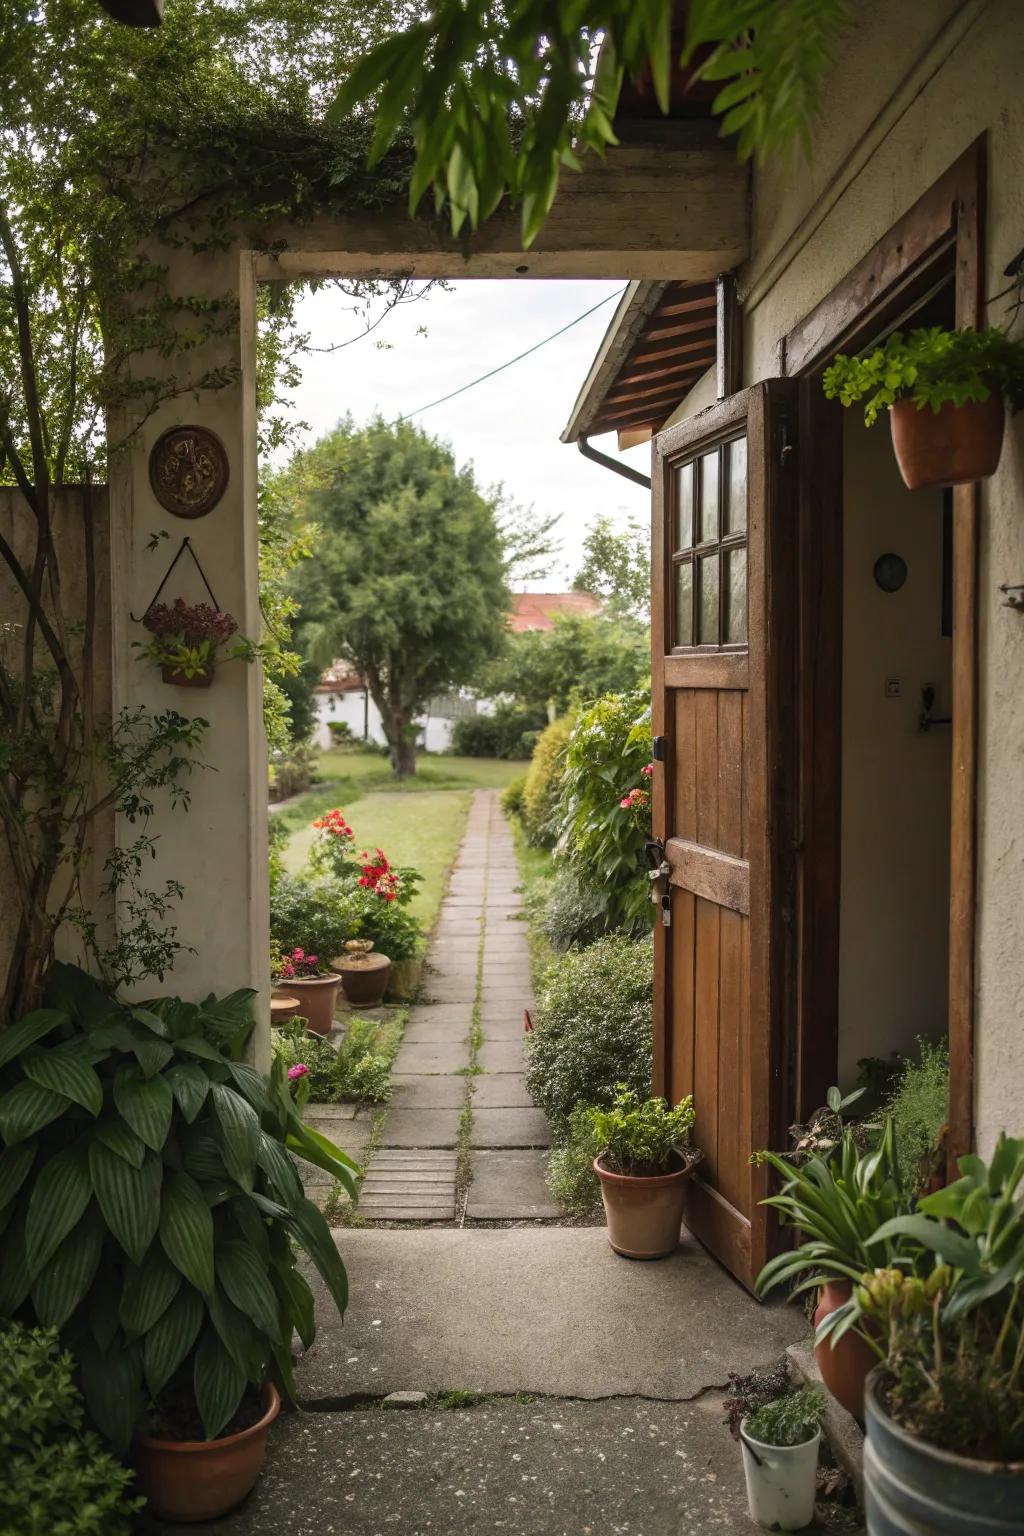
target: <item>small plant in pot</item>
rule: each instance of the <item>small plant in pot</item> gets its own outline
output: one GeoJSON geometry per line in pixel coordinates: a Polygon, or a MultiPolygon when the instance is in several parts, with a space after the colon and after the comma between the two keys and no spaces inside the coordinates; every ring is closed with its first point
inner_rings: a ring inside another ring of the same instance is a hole
{"type": "Polygon", "coordinates": [[[837,1129],[835,1138],[816,1139],[820,1150],[788,1159],[771,1152],[759,1153],[757,1161],[769,1164],[782,1180],[782,1190],[764,1202],[780,1212],[784,1223],[794,1228],[803,1239],[798,1247],[775,1256],[762,1270],[756,1282],[756,1295],[763,1296],[780,1284],[794,1282],[792,1295],[817,1290],[815,1357],[826,1386],[837,1402],[858,1419],[864,1418],[864,1383],[877,1358],[856,1327],[859,1315],[852,1291],[863,1273],[878,1260],[891,1261],[893,1246],[873,1248],[878,1229],[892,1218],[910,1212],[912,1202],[904,1189],[895,1160],[892,1121],[887,1119],[877,1148],[871,1149],[860,1146],[860,1130],[837,1119],[843,1103],[836,1088],[829,1091],[837,1129]]]}
{"type": "Polygon", "coordinates": [[[283,954],[278,946],[272,945],[272,980],[278,995],[296,998],[299,1003],[298,1015],[305,1019],[308,1028],[318,1035],[327,1036],[331,1033],[341,978],[336,972],[324,966],[317,954],[307,952],[299,945],[287,954],[283,954]]]}
{"type": "Polygon", "coordinates": [[[993,475],[1000,459],[1005,417],[1004,398],[1015,411],[1024,403],[1024,344],[993,328],[980,331],[936,327],[893,334],[882,347],[860,357],[838,356],[822,377],[825,394],[847,406],[864,399],[865,425],[872,426],[883,409],[888,409],[896,457],[905,483],[912,490],[971,482],[993,475]]]}
{"type": "Polygon", "coordinates": [[[767,1403],[742,1420],[739,1432],[750,1513],[755,1522],[770,1530],[793,1531],[802,1529],[813,1521],[818,1454],[825,1403],[823,1393],[812,1388],[786,1394],[767,1403]]]}
{"type": "Polygon", "coordinates": [[[693,1101],[689,1095],[671,1110],[663,1098],[640,1099],[635,1092],[620,1083],[611,1109],[595,1108],[589,1112],[599,1152],[593,1164],[601,1186],[611,1247],[621,1255],[642,1260],[669,1256],[678,1246],[685,1202],[685,1181],[701,1155],[687,1144],[694,1121],[693,1101]]]}
{"type": "Polygon", "coordinates": [[[141,621],[152,637],[148,643],[134,642],[141,656],[160,666],[164,683],[195,687],[209,687],[213,680],[218,659],[240,659],[252,661],[260,654],[259,646],[241,635],[236,639],[238,624],[232,616],[205,603],[189,605],[179,598],[172,604],[153,604],[141,621]]]}
{"type": "Polygon", "coordinates": [[[873,1240],[880,1254],[895,1243],[890,1264],[863,1277],[855,1295],[865,1336],[881,1361],[868,1380],[865,1500],[869,1536],[894,1536],[910,1529],[920,1536],[983,1532],[988,1536],[1021,1536],[1024,1531],[1024,1208],[1024,1142],[1003,1135],[988,1164],[975,1154],[959,1159],[960,1178],[946,1188],[921,1198],[917,1212],[885,1222],[873,1240]]]}

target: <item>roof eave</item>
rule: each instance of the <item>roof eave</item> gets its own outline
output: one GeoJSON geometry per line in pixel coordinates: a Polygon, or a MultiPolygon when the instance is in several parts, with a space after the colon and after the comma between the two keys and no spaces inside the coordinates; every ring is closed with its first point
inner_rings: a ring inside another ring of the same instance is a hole
{"type": "Polygon", "coordinates": [[[621,365],[622,361],[638,337],[647,318],[657,306],[668,285],[666,281],[632,280],[622,294],[560,439],[564,443],[574,443],[588,432],[621,365]]]}

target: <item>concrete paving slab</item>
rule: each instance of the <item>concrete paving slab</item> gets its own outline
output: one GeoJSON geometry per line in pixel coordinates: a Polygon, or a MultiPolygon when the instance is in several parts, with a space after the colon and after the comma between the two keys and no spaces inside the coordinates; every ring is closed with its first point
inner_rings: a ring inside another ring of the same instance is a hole
{"type": "Polygon", "coordinates": [[[434,977],[426,981],[423,990],[425,1000],[433,1003],[452,1002],[474,1002],[476,994],[476,983],[475,978],[463,981],[456,977],[446,979],[434,977]]]}
{"type": "Polygon", "coordinates": [[[756,1303],[685,1233],[679,1250],[667,1260],[644,1264],[621,1258],[610,1249],[603,1228],[542,1226],[517,1228],[380,1231],[350,1229],[336,1235],[350,1278],[351,1301],[343,1324],[316,1278],[318,1342],[296,1367],[301,1399],[313,1401],[396,1390],[519,1392],[593,1398],[635,1394],[668,1399],[688,1397],[715,1385],[725,1388],[729,1371],[745,1372],[779,1358],[788,1343],[807,1336],[807,1325],[800,1308],[756,1303]]]}
{"type": "Polygon", "coordinates": [[[461,1108],[465,1101],[466,1079],[460,1075],[443,1076],[437,1075],[393,1074],[391,1078],[392,1095],[391,1102],[393,1108],[414,1109],[432,1109],[461,1108]]]}
{"type": "Polygon", "coordinates": [[[455,1146],[458,1138],[459,1109],[416,1109],[394,1108],[387,1113],[380,1142],[382,1147],[399,1147],[446,1148],[455,1146]]]}
{"type": "Polygon", "coordinates": [[[356,1117],[359,1107],[356,1103],[322,1103],[310,1101],[306,1108],[305,1118],[321,1121],[331,1120],[338,1121],[350,1121],[356,1117]]]}
{"type": "Polygon", "coordinates": [[[485,1073],[494,1073],[509,1072],[520,1073],[524,1071],[526,1066],[525,1045],[522,1040],[504,1040],[486,1039],[478,1054],[478,1063],[485,1073]]]}
{"type": "Polygon", "coordinates": [[[306,1123],[321,1134],[325,1136],[341,1150],[351,1156],[361,1158],[368,1142],[371,1130],[371,1116],[365,1113],[359,1117],[351,1121],[329,1119],[307,1114],[306,1123]]]}
{"type": "Polygon", "coordinates": [[[475,1078],[472,1102],[474,1111],[485,1108],[534,1108],[534,1102],[526,1087],[525,1074],[510,1072],[504,1073],[485,1074],[475,1078]]]}
{"type": "Polygon", "coordinates": [[[470,1142],[471,1147],[543,1148],[549,1145],[550,1135],[546,1117],[539,1108],[474,1108],[470,1142]]]}
{"type": "Polygon", "coordinates": [[[460,1043],[467,1041],[472,1025],[472,1005],[468,1003],[457,1003],[417,1007],[411,1014],[403,1035],[403,1043],[460,1043]]]}
{"type": "MultiPolygon", "coordinates": [[[[479,1536],[488,1531],[510,1536],[613,1536],[754,1536],[758,1529],[748,1517],[739,1450],[721,1426],[722,1405],[717,1396],[694,1403],[654,1404],[633,1399],[603,1403],[493,1401],[459,1410],[282,1414],[270,1438],[266,1462],[254,1493],[236,1513],[202,1528],[212,1536],[378,1536],[391,1530],[409,1536],[479,1536]]],[[[192,1536],[195,1526],[155,1526],[165,1536],[192,1536]]]]}
{"type": "Polygon", "coordinates": [[[475,1151],[472,1157],[472,1182],[469,1187],[466,1213],[467,1219],[559,1219],[562,1210],[550,1194],[545,1183],[546,1155],[543,1151],[475,1151]]]}
{"type": "Polygon", "coordinates": [[[468,1046],[460,1042],[436,1043],[412,1043],[402,1043],[395,1058],[394,1069],[399,1074],[420,1074],[455,1073],[468,1064],[468,1046]]]}
{"type": "Polygon", "coordinates": [[[482,1037],[484,1041],[515,1041],[525,1038],[525,1028],[522,1010],[513,1010],[508,1014],[496,1018],[492,1015],[481,1020],[482,1037]]]}

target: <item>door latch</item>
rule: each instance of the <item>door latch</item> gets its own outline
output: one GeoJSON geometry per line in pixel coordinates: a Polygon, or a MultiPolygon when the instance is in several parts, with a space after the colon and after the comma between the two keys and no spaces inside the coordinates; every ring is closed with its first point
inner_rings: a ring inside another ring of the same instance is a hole
{"type": "Polygon", "coordinates": [[[665,856],[665,848],[662,839],[650,839],[645,845],[645,852],[648,864],[648,876],[651,902],[659,906],[661,923],[666,928],[671,927],[671,887],[670,883],[671,867],[665,856]]]}

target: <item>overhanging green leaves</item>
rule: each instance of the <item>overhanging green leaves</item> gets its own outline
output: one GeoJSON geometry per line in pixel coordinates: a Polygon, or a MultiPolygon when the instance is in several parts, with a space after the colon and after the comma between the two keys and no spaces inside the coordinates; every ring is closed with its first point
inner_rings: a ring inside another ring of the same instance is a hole
{"type": "Polygon", "coordinates": [[[151,1396],[157,1396],[184,1360],[197,1338],[204,1316],[203,1302],[197,1292],[185,1284],[156,1323],[146,1333],[144,1341],[144,1366],[146,1383],[151,1396]]]}
{"type": "Polygon", "coordinates": [[[151,1244],[141,1263],[128,1271],[120,1304],[120,1319],[126,1333],[138,1335],[147,1333],[164,1313],[176,1296],[182,1284],[181,1272],[171,1264],[159,1244],[151,1244]]]}
{"type": "Polygon", "coordinates": [[[77,1226],[88,1206],[93,1194],[85,1148],[78,1144],[52,1157],[37,1175],[29,1200],[26,1224],[26,1257],[30,1274],[34,1280],[63,1239],[77,1226]]]}
{"type": "Polygon", "coordinates": [[[99,1076],[92,1067],[82,1060],[76,1044],[70,1043],[47,1048],[34,1047],[20,1056],[20,1063],[27,1079],[79,1104],[95,1117],[102,1107],[103,1091],[99,1076]]]}
{"type": "Polygon", "coordinates": [[[169,1133],[173,1103],[171,1088],[164,1077],[159,1076],[146,1080],[137,1067],[123,1067],[117,1072],[114,1082],[114,1101],[118,1110],[130,1127],[143,1142],[155,1152],[161,1151],[169,1133]]]}
{"type": "Polygon", "coordinates": [[[237,1410],[245,1389],[246,1379],[244,1374],[225,1349],[213,1328],[208,1328],[201,1341],[195,1357],[194,1374],[194,1386],[197,1404],[208,1440],[216,1437],[237,1410]]]}
{"type": "Polygon", "coordinates": [[[99,1265],[102,1249],[102,1233],[98,1221],[87,1221],[63,1241],[36,1277],[31,1289],[31,1301],[42,1326],[60,1328],[66,1324],[90,1288],[99,1265]]]}
{"type": "Polygon", "coordinates": [[[220,1126],[224,1161],[229,1173],[245,1188],[252,1188],[260,1131],[259,1119],[251,1106],[239,1093],[228,1087],[219,1084],[212,1087],[213,1103],[220,1126]]]}
{"type": "Polygon", "coordinates": [[[0,1096],[0,1134],[9,1147],[30,1137],[57,1118],[67,1109],[69,1101],[65,1096],[30,1081],[22,1081],[0,1096]]]}
{"type": "Polygon", "coordinates": [[[101,1143],[94,1142],[89,1149],[89,1167],[98,1202],[109,1229],[128,1257],[135,1263],[141,1263],[155,1235],[160,1215],[160,1193],[163,1171],[160,1159],[150,1154],[140,1168],[136,1168],[101,1143]]]}
{"type": "Polygon", "coordinates": [[[60,1009],[50,1008],[38,1010],[27,1015],[0,1033],[0,1069],[23,1051],[60,1026],[70,1022],[67,1013],[60,1009]]]}
{"type": "Polygon", "coordinates": [[[212,1215],[199,1187],[187,1173],[171,1173],[165,1181],[159,1223],[160,1241],[168,1258],[199,1291],[206,1295],[212,1294],[214,1286],[214,1232],[212,1215]]]}

